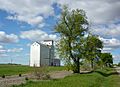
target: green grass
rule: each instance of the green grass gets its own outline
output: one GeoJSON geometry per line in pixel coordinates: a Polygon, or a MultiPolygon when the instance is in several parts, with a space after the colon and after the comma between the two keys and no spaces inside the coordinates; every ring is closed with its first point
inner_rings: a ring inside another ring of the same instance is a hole
{"type": "Polygon", "coordinates": [[[45,81],[31,82],[31,81],[26,84],[18,86],[15,87],[119,87],[120,85],[120,77],[118,77],[117,73],[113,70],[115,69],[105,69],[103,70],[98,70],[94,72],[86,74],[75,74],[71,76],[66,77],[63,79],[59,79],[55,80],[45,81]]]}
{"type": "MultiPolygon", "coordinates": [[[[8,75],[6,76],[11,75],[15,75],[22,74],[29,73],[34,71],[34,68],[28,66],[18,65],[13,65],[5,64],[1,64],[0,67],[0,76],[4,75],[8,75]]],[[[66,69],[63,67],[53,67],[49,66],[51,67],[46,67],[47,71],[51,72],[49,71],[53,72],[51,71],[58,71],[66,69]]]]}
{"type": "MultiPolygon", "coordinates": [[[[114,69],[108,68],[101,70],[100,69],[95,71],[95,72],[90,73],[86,74],[75,74],[71,76],[69,76],[63,79],[52,80],[48,81],[43,81],[33,82],[29,81],[25,84],[24,85],[16,86],[17,87],[119,87],[120,85],[120,78],[117,74],[114,69]]],[[[5,75],[16,75],[26,73],[33,72],[34,68],[32,68],[28,66],[18,65],[6,65],[2,64],[4,65],[0,65],[0,76],[5,75]]],[[[49,72],[56,71],[65,70],[65,67],[46,67],[46,68],[49,72]]]]}
{"type": "Polygon", "coordinates": [[[19,74],[28,73],[32,71],[32,68],[27,66],[18,65],[14,65],[2,64],[4,65],[0,65],[0,76],[5,75],[14,75],[19,74]]]}

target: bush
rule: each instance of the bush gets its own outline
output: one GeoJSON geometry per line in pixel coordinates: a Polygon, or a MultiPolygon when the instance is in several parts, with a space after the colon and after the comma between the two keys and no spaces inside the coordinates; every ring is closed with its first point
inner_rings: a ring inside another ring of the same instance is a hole
{"type": "Polygon", "coordinates": [[[19,74],[19,77],[23,76],[21,75],[23,74],[19,74]]]}
{"type": "Polygon", "coordinates": [[[29,80],[28,77],[25,77],[25,80],[28,81],[29,80]]]}
{"type": "Polygon", "coordinates": [[[2,78],[5,78],[5,75],[2,75],[2,78]]]}
{"type": "Polygon", "coordinates": [[[46,80],[50,79],[50,75],[46,74],[47,75],[44,75],[42,79],[46,80]]]}
{"type": "Polygon", "coordinates": [[[43,79],[50,76],[47,75],[47,67],[46,66],[42,66],[40,67],[34,67],[34,75],[36,78],[36,79],[40,80],[38,79],[43,79]]]}

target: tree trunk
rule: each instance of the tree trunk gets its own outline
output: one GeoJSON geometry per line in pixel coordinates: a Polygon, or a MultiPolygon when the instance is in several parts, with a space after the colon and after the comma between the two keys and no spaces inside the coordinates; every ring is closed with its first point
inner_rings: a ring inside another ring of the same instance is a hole
{"type": "Polygon", "coordinates": [[[73,72],[76,73],[80,73],[80,64],[79,59],[78,57],[76,61],[74,61],[74,66],[73,69],[74,67],[73,72]]]}
{"type": "Polygon", "coordinates": [[[91,59],[91,68],[94,69],[93,59],[92,61],[91,59]]]}

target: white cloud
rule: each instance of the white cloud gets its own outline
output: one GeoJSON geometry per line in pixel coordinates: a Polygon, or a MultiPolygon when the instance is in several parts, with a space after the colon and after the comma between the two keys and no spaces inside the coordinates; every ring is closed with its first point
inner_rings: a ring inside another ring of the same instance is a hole
{"type": "Polygon", "coordinates": [[[102,51],[103,52],[111,52],[116,49],[119,48],[120,48],[120,40],[114,38],[108,39],[104,39],[106,38],[99,37],[100,39],[103,43],[104,47],[102,51]]]}
{"type": "Polygon", "coordinates": [[[26,53],[25,56],[30,56],[30,53],[26,53]]]}
{"type": "Polygon", "coordinates": [[[7,19],[14,20],[18,20],[22,22],[25,22],[32,25],[36,25],[43,22],[43,17],[42,16],[32,17],[28,17],[17,15],[13,15],[15,16],[8,16],[7,19]]]}
{"type": "Polygon", "coordinates": [[[0,49],[0,54],[5,53],[6,53],[6,50],[4,49],[0,49]]]}
{"type": "Polygon", "coordinates": [[[0,45],[0,49],[3,49],[3,47],[4,46],[0,45]]]}
{"type": "Polygon", "coordinates": [[[44,23],[42,23],[37,26],[40,28],[41,28],[45,26],[47,24],[44,23]]]}
{"type": "Polygon", "coordinates": [[[120,18],[120,0],[113,0],[115,1],[111,0],[71,0],[73,1],[69,0],[57,0],[56,2],[62,5],[64,4],[68,4],[66,5],[68,6],[72,9],[78,9],[76,8],[83,9],[85,10],[90,21],[94,22],[95,23],[104,23],[111,22],[117,20],[119,20],[120,18]]]}
{"type": "Polygon", "coordinates": [[[2,45],[0,45],[0,54],[7,52],[6,51],[2,45]]]}
{"type": "Polygon", "coordinates": [[[7,18],[9,19],[16,20],[28,23],[28,24],[32,24],[32,25],[41,23],[43,21],[43,17],[40,15],[44,15],[42,16],[47,17],[50,15],[53,15],[54,13],[54,8],[52,7],[53,3],[53,0],[18,0],[20,1],[16,0],[0,0],[0,9],[4,10],[12,14],[12,16],[8,16],[7,18]]]}
{"type": "Polygon", "coordinates": [[[39,30],[31,30],[27,31],[22,31],[20,37],[24,39],[28,39],[32,41],[39,41],[53,39],[51,40],[56,40],[57,36],[52,34],[50,34],[50,35],[43,31],[39,30]]]}
{"type": "Polygon", "coordinates": [[[7,49],[2,46],[2,48],[0,48],[0,54],[11,53],[19,52],[23,51],[23,48],[15,48],[7,49]]]}
{"type": "Polygon", "coordinates": [[[101,37],[100,38],[103,42],[105,46],[109,47],[113,47],[116,48],[120,47],[120,40],[114,38],[110,39],[106,39],[101,37]]]}
{"type": "Polygon", "coordinates": [[[118,20],[120,19],[120,2],[119,0],[115,0],[113,3],[113,0],[71,0],[73,1],[67,0],[22,0],[18,1],[14,0],[0,0],[0,9],[5,10],[15,15],[11,16],[9,16],[8,19],[12,19],[21,21],[26,22],[30,24],[37,24],[42,22],[43,17],[39,15],[42,15],[45,17],[54,14],[54,8],[52,6],[55,2],[61,5],[67,4],[71,9],[75,9],[79,8],[80,9],[84,9],[87,13],[88,18],[95,23],[104,23],[113,21],[118,20]],[[36,17],[40,16],[40,19],[36,17]]]}
{"type": "Polygon", "coordinates": [[[110,52],[114,49],[113,48],[109,48],[105,47],[102,49],[102,53],[112,53],[110,52]]]}
{"type": "Polygon", "coordinates": [[[4,57],[8,56],[6,53],[6,51],[2,45],[0,45],[0,57],[4,57]]]}
{"type": "Polygon", "coordinates": [[[116,54],[118,55],[113,55],[114,64],[115,63],[119,63],[120,61],[120,54],[116,54]]]}
{"type": "Polygon", "coordinates": [[[56,2],[58,4],[59,4],[58,6],[62,5],[67,4],[70,9],[75,9],[80,8],[78,9],[83,9],[85,10],[90,21],[94,22],[95,23],[105,23],[115,21],[120,19],[120,0],[89,0],[58,0],[18,0],[0,0],[0,9],[4,10],[12,14],[12,17],[11,15],[6,18],[10,19],[19,20],[19,21],[26,22],[29,24],[38,24],[42,22],[44,17],[48,17],[50,15],[54,15],[54,9],[52,5],[56,2]]]}
{"type": "Polygon", "coordinates": [[[29,43],[25,46],[30,47],[31,44],[29,43]]]}
{"type": "Polygon", "coordinates": [[[8,55],[6,54],[0,54],[0,57],[8,57],[8,55]]]}
{"type": "Polygon", "coordinates": [[[92,26],[92,29],[90,29],[91,33],[99,35],[103,37],[110,38],[115,38],[120,39],[119,34],[120,36],[120,24],[109,24],[105,25],[100,25],[92,26]]]}
{"type": "Polygon", "coordinates": [[[12,43],[20,41],[19,40],[17,35],[13,34],[6,34],[4,31],[0,31],[0,42],[3,43],[12,43]]]}
{"type": "MultiPolygon", "coordinates": [[[[8,53],[18,53],[24,50],[22,49],[24,48],[15,48],[7,49],[4,48],[0,49],[0,57],[7,57],[8,55],[8,53]]],[[[13,56],[14,56],[14,55],[13,54],[13,56]]]]}
{"type": "Polygon", "coordinates": [[[23,49],[24,48],[14,48],[12,49],[8,49],[7,52],[13,52],[13,53],[17,52],[21,52],[23,49]]]}

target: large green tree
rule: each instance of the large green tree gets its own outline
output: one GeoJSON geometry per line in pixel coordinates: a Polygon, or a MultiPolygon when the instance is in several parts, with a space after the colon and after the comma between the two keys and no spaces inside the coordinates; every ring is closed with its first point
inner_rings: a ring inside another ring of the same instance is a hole
{"type": "Polygon", "coordinates": [[[59,54],[66,60],[73,63],[73,72],[75,73],[79,73],[80,71],[80,60],[82,57],[82,55],[83,49],[82,49],[84,45],[83,46],[84,40],[84,36],[86,33],[88,29],[88,23],[87,18],[85,14],[85,11],[77,9],[75,10],[71,10],[73,11],[67,10],[69,9],[65,6],[62,11],[60,20],[59,21],[55,27],[55,31],[60,35],[60,41],[58,47],[59,54]]]}
{"type": "Polygon", "coordinates": [[[99,56],[101,52],[102,47],[103,49],[103,45],[102,41],[97,37],[99,36],[94,35],[90,35],[92,34],[88,35],[88,37],[86,39],[86,43],[84,47],[85,49],[85,54],[84,55],[89,62],[90,60],[91,66],[91,68],[94,69],[94,62],[97,61],[99,56]]]}

